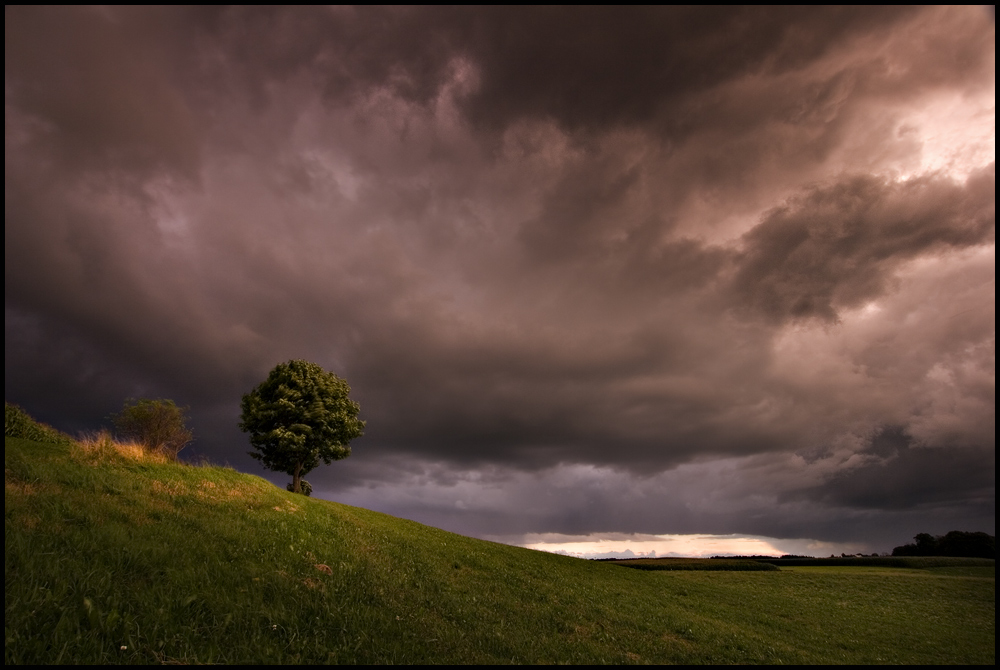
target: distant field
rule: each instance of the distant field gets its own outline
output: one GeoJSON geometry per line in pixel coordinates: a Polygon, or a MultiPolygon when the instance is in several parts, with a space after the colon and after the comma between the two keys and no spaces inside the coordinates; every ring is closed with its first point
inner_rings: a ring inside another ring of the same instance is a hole
{"type": "Polygon", "coordinates": [[[5,663],[324,663],[993,663],[995,656],[995,581],[993,569],[971,566],[911,569],[872,567],[796,567],[766,572],[690,571],[643,571],[475,540],[370,511],[290,494],[259,478],[222,468],[174,465],[132,453],[5,439],[5,663]]]}

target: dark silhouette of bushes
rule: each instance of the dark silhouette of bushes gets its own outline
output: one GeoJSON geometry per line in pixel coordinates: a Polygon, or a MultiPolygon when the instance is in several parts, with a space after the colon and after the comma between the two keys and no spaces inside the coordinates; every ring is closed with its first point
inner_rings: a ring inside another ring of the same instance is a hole
{"type": "Polygon", "coordinates": [[[982,532],[949,531],[946,535],[936,537],[926,533],[919,533],[914,537],[915,543],[894,547],[892,556],[935,556],[984,558],[995,559],[995,536],[982,532]]]}
{"type": "MultiPolygon", "coordinates": [[[[300,485],[301,493],[306,496],[311,496],[312,490],[313,490],[311,484],[307,481],[303,479],[300,479],[300,485]]],[[[294,493],[294,483],[290,482],[286,487],[287,490],[294,493]]]]}
{"type": "Polygon", "coordinates": [[[995,559],[960,557],[928,556],[887,556],[856,557],[800,558],[780,558],[756,559],[762,562],[770,563],[779,567],[835,566],[844,567],[878,567],[916,569],[926,569],[942,567],[995,567],[995,559]]]}

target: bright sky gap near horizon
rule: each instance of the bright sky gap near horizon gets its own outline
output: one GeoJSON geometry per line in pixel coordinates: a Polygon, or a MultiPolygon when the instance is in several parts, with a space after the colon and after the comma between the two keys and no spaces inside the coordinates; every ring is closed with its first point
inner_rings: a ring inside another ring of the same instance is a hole
{"type": "Polygon", "coordinates": [[[985,7],[856,8],[5,8],[5,397],[69,433],[99,428],[127,397],[165,397],[190,407],[196,440],[184,456],[227,463],[284,485],[288,478],[260,471],[238,426],[239,400],[279,362],[302,357],[348,380],[368,427],[349,458],[309,474],[316,495],[488,539],[583,555],[619,552],[670,554],[882,552],[922,532],[995,531],[995,12],[985,7]]]}

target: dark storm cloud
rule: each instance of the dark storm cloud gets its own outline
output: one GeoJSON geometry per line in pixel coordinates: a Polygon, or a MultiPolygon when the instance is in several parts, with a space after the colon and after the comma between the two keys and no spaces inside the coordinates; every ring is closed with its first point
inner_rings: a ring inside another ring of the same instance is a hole
{"type": "MultiPolygon", "coordinates": [[[[729,8],[584,8],[569,10],[554,8],[404,8],[284,9],[254,8],[179,12],[167,22],[177,26],[225,47],[228,71],[262,100],[268,98],[267,83],[307,72],[335,104],[365,93],[367,86],[385,87],[407,100],[425,103],[436,97],[449,78],[456,58],[472,62],[479,72],[479,86],[461,101],[472,119],[500,129],[522,117],[552,118],[568,127],[602,129],[609,125],[646,123],[688,96],[755,72],[777,74],[803,67],[846,41],[883,30],[913,17],[914,8],[811,8],[807,9],[729,8]]],[[[670,121],[679,130],[694,119],[670,121]]]]}
{"type": "Polygon", "coordinates": [[[990,509],[995,506],[995,451],[986,445],[956,449],[920,447],[902,426],[888,426],[880,429],[871,436],[867,447],[856,452],[864,459],[861,465],[835,474],[819,486],[785,493],[782,500],[810,499],[833,505],[864,510],[903,510],[951,505],[990,509]]]}
{"type": "Polygon", "coordinates": [[[771,8],[612,8],[584,7],[569,12],[556,8],[535,8],[527,12],[498,9],[476,15],[474,38],[467,47],[483,71],[481,89],[468,100],[472,116],[501,126],[520,116],[552,117],[572,128],[604,128],[610,125],[646,123],[657,117],[676,134],[699,124],[696,118],[674,116],[675,106],[686,97],[757,72],[779,73],[804,66],[845,40],[906,19],[911,10],[863,10],[840,8],[778,10],[771,8]]]}
{"type": "Polygon", "coordinates": [[[929,251],[980,244],[995,239],[995,163],[988,169],[975,175],[962,185],[936,175],[890,184],[883,178],[859,175],[829,187],[816,189],[787,206],[768,213],[762,222],[744,236],[745,247],[733,284],[739,303],[776,321],[808,317],[836,321],[838,308],[861,306],[890,290],[894,271],[904,261],[929,251]]]}
{"type": "MultiPolygon", "coordinates": [[[[885,495],[864,505],[852,500],[831,500],[832,486],[788,495],[751,462],[723,462],[722,466],[708,469],[692,465],[639,479],[624,473],[582,466],[546,472],[529,473],[487,468],[463,472],[402,458],[386,463],[343,462],[346,468],[322,473],[318,489],[344,502],[369,508],[406,509],[409,519],[470,534],[515,539],[523,528],[554,528],[565,534],[642,533],[680,533],[755,534],[790,539],[807,537],[863,543],[871,551],[885,551],[912,538],[914,527],[926,527],[939,534],[956,524],[968,527],[992,527],[994,512],[992,488],[966,488],[959,494],[953,484],[940,487],[933,498],[911,500],[906,504],[888,504],[885,495]],[[363,469],[371,469],[369,482],[385,475],[393,486],[352,486],[353,475],[364,481],[363,469]]],[[[894,481],[870,482],[880,491],[902,488],[894,481]]],[[[990,477],[979,472],[974,479],[981,484],[990,477]]]]}
{"type": "Polygon", "coordinates": [[[979,101],[993,84],[995,30],[982,12],[966,9],[453,9],[449,8],[147,9],[7,8],[5,16],[5,387],[8,398],[64,428],[96,426],[128,396],[167,396],[192,407],[199,451],[252,469],[235,426],[239,398],[282,360],[307,357],[349,379],[369,426],[350,461],[311,475],[320,490],[344,490],[364,503],[469,530],[478,522],[491,533],[618,528],[623,532],[708,532],[841,533],[837,520],[873,512],[872,528],[894,523],[917,507],[922,485],[951,510],[978,504],[993,481],[977,480],[975,497],[964,498],[962,477],[986,464],[993,435],[995,169],[980,160],[968,170],[928,172],[934,151],[932,121],[913,115],[940,100],[979,101]],[[897,425],[915,442],[886,455],[867,438],[883,425],[897,425]],[[895,482],[884,494],[872,491],[880,476],[895,482]]]}
{"type": "MultiPolygon", "coordinates": [[[[196,179],[200,160],[200,126],[198,115],[178,85],[183,76],[171,62],[177,54],[169,38],[180,34],[177,15],[164,11],[108,13],[92,8],[51,7],[45,8],[6,7],[5,11],[5,82],[8,107],[13,103],[19,121],[30,125],[36,140],[49,152],[56,153],[65,166],[117,170],[122,178],[139,178],[159,169],[166,169],[196,179]]],[[[7,135],[10,143],[12,119],[7,118],[7,135]]],[[[25,127],[12,129],[16,133],[28,131],[25,127]]]]}
{"type": "MultiPolygon", "coordinates": [[[[677,140],[708,125],[732,125],[734,115],[714,99],[690,104],[700,93],[750,75],[777,75],[805,67],[837,46],[908,20],[916,10],[891,8],[760,9],[578,8],[570,12],[554,8],[477,10],[433,8],[154,10],[59,8],[36,10],[9,8],[5,50],[8,92],[22,109],[44,119],[59,149],[85,162],[102,161],[130,170],[159,165],[192,175],[197,169],[202,134],[212,122],[213,100],[220,95],[247,95],[256,107],[274,103],[281,85],[300,76],[321,89],[330,104],[350,104],[376,87],[424,105],[436,97],[452,75],[456,59],[468,61],[476,68],[478,85],[459,100],[471,118],[501,130],[521,118],[551,118],[571,129],[655,123],[677,140]]],[[[803,111],[833,93],[839,73],[829,82],[804,82],[802,91],[754,110],[742,105],[741,116],[770,115],[791,104],[803,111]]],[[[981,68],[980,51],[967,43],[956,55],[965,71],[981,68]]],[[[896,79],[931,79],[941,66],[896,74],[896,79]]]]}
{"type": "MultiPolygon", "coordinates": [[[[128,362],[116,358],[111,351],[96,347],[94,338],[84,336],[63,324],[44,323],[37,313],[28,315],[8,306],[5,311],[5,376],[8,393],[13,390],[17,393],[12,399],[35,409],[38,420],[60,424],[64,430],[75,432],[95,429],[95,423],[106,417],[110,410],[120,404],[123,397],[132,394],[139,380],[128,362]],[[80,393],[81,389],[89,389],[88,393],[80,393]]],[[[142,395],[158,395],[154,389],[146,389],[142,395]]]]}

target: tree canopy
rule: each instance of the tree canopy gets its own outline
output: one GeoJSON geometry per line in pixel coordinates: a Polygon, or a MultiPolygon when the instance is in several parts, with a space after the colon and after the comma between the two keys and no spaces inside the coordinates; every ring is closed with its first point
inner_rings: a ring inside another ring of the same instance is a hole
{"type": "Polygon", "coordinates": [[[248,433],[254,450],[249,454],[270,469],[292,475],[292,491],[302,493],[301,478],[322,461],[327,464],[347,457],[351,454],[350,441],[362,435],[365,424],[359,417],[360,406],[348,397],[350,388],[346,381],[315,364],[304,360],[292,360],[276,366],[262,383],[242,398],[241,430],[248,433]]]}
{"type": "Polygon", "coordinates": [[[948,532],[945,536],[933,536],[928,533],[919,533],[914,537],[915,543],[894,547],[892,556],[943,556],[988,558],[995,559],[995,536],[982,532],[965,532],[956,530],[948,532]]]}

